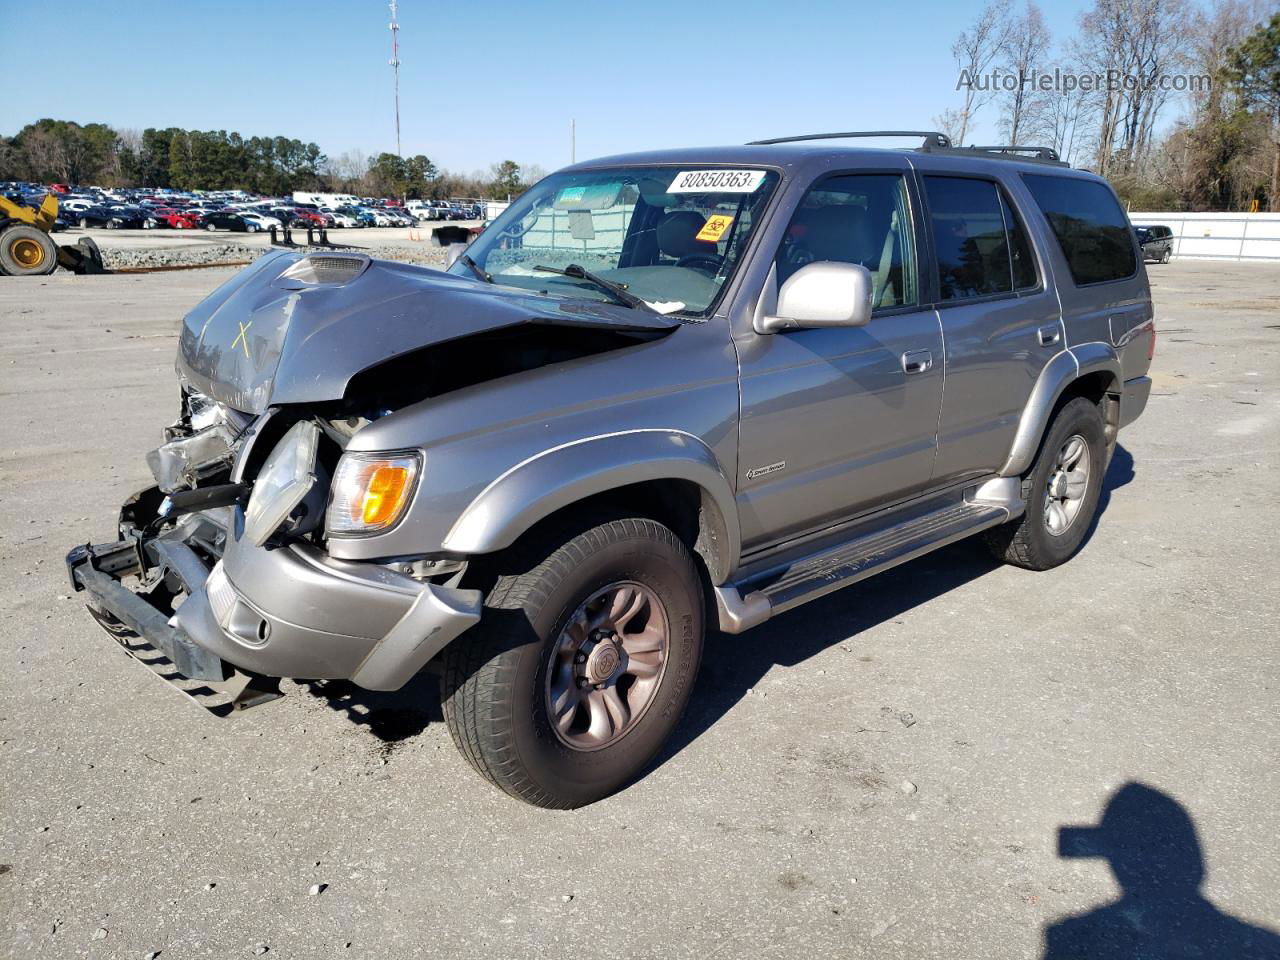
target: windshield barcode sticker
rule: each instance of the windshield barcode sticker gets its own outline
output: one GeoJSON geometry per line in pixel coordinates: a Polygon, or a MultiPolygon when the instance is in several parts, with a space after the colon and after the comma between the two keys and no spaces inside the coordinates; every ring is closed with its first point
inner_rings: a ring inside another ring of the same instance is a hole
{"type": "Polygon", "coordinates": [[[701,171],[682,171],[676,175],[667,192],[672,193],[702,193],[706,192],[727,193],[750,193],[755,191],[764,180],[767,172],[756,170],[703,170],[701,171]]]}

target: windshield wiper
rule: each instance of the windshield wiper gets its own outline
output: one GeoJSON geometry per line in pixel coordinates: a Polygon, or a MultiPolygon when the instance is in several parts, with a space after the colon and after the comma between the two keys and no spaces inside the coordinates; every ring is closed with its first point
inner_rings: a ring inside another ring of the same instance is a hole
{"type": "Polygon", "coordinates": [[[563,269],[541,265],[534,265],[534,271],[554,273],[574,279],[585,280],[608,294],[617,302],[626,306],[656,312],[648,303],[628,291],[625,285],[613,282],[589,272],[578,264],[569,264],[563,269]]]}
{"type": "Polygon", "coordinates": [[[487,283],[494,283],[492,276],[484,270],[467,254],[461,254],[458,259],[474,273],[477,278],[487,283]]]}

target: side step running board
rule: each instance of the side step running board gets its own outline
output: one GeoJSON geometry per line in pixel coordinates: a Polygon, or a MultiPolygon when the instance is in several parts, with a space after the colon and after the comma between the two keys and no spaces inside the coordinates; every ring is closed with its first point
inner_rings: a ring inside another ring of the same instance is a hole
{"type": "Polygon", "coordinates": [[[798,561],[784,569],[740,584],[729,584],[715,589],[721,631],[739,633],[769,619],[772,615],[786,611],[929,552],[936,548],[1005,522],[1012,515],[1009,509],[989,503],[965,501],[848,542],[798,561]]]}

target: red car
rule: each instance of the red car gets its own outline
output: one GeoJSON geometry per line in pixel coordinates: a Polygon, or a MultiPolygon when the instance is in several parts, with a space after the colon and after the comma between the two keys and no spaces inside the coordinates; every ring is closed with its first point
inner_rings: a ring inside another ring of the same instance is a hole
{"type": "Polygon", "coordinates": [[[336,225],[334,220],[330,215],[303,210],[297,210],[295,213],[295,218],[294,224],[299,226],[330,227],[336,225]]]}
{"type": "Polygon", "coordinates": [[[154,208],[150,213],[157,221],[175,229],[195,229],[199,224],[199,217],[193,213],[169,208],[154,208]]]}

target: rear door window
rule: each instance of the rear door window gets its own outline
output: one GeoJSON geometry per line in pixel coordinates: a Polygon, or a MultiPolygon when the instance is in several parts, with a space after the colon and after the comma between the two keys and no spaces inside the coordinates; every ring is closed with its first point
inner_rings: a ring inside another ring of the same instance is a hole
{"type": "Polygon", "coordinates": [[[1024,173],[1024,180],[1059,243],[1075,283],[1083,285],[1119,280],[1134,276],[1137,267],[1131,231],[1126,217],[1111,191],[1102,183],[1093,180],[1024,173]]]}
{"type": "Polygon", "coordinates": [[[987,180],[959,177],[925,176],[925,185],[937,262],[940,299],[946,301],[1010,294],[1019,289],[1029,289],[1037,284],[1036,271],[1025,229],[995,183],[987,180]]]}

